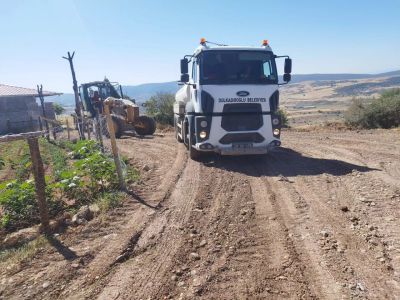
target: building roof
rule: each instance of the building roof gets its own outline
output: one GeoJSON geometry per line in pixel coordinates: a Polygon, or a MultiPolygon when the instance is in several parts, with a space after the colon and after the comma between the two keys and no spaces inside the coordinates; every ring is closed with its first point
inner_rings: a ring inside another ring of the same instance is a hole
{"type": "MultiPolygon", "coordinates": [[[[29,96],[38,97],[38,93],[36,89],[25,88],[12,86],[8,85],[0,84],[0,98],[3,97],[8,97],[25,96],[29,96]]],[[[43,96],[48,96],[61,95],[62,93],[43,91],[43,96]]]]}

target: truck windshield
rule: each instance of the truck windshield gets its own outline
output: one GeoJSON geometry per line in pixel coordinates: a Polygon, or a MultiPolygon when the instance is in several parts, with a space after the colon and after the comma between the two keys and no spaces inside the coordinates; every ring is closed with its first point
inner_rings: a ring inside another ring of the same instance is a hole
{"type": "Polygon", "coordinates": [[[262,51],[256,51],[220,50],[212,50],[208,51],[204,51],[199,57],[200,69],[200,84],[278,84],[278,79],[274,56],[272,52],[262,51]]]}

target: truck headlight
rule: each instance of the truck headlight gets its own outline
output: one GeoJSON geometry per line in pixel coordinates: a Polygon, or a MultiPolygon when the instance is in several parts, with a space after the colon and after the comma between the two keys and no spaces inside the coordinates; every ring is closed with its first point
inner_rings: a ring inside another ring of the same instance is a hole
{"type": "Polygon", "coordinates": [[[278,129],[274,129],[273,131],[273,135],[278,136],[280,134],[280,130],[278,129]]]}
{"type": "Polygon", "coordinates": [[[199,133],[199,137],[202,139],[205,139],[207,136],[207,132],[206,131],[202,131],[199,133]]]}
{"type": "Polygon", "coordinates": [[[272,124],[276,126],[277,124],[278,126],[280,122],[278,118],[273,118],[272,120],[272,124]]]}
{"type": "Polygon", "coordinates": [[[203,128],[206,128],[208,125],[207,121],[204,120],[200,122],[200,126],[203,128]]]}

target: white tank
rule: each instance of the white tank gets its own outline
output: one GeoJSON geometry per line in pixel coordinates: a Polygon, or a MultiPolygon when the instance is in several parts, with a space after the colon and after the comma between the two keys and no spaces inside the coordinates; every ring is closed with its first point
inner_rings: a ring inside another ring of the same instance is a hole
{"type": "Polygon", "coordinates": [[[179,89],[175,96],[174,113],[177,114],[184,114],[185,112],[186,103],[190,100],[190,87],[189,85],[185,85],[180,89],[179,89]]]}

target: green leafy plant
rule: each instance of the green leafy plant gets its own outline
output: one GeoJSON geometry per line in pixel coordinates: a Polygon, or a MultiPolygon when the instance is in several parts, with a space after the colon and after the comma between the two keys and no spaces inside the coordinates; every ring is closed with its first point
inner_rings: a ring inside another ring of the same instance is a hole
{"type": "Polygon", "coordinates": [[[71,157],[75,159],[81,159],[85,158],[89,156],[93,153],[100,150],[100,147],[98,143],[97,143],[93,140],[82,140],[78,142],[73,146],[73,150],[70,154],[71,157]]]}
{"type": "Polygon", "coordinates": [[[89,186],[92,196],[96,196],[100,192],[109,189],[116,189],[118,186],[118,180],[116,175],[115,166],[113,160],[105,155],[98,151],[89,155],[85,158],[77,161],[74,165],[77,169],[82,174],[88,178],[90,182],[89,186]]]}
{"type": "MultiPolygon", "coordinates": [[[[39,222],[39,212],[36,198],[35,185],[33,179],[29,179],[24,181],[15,180],[4,182],[0,184],[0,206],[2,207],[3,213],[1,219],[1,227],[8,229],[16,229],[25,227],[39,222]]],[[[48,184],[46,187],[46,200],[48,204],[50,216],[53,216],[63,209],[62,204],[58,201],[54,201],[53,194],[53,186],[48,184]]]]}
{"type": "Polygon", "coordinates": [[[35,195],[35,187],[32,180],[28,180],[21,182],[14,180],[0,184],[0,204],[3,210],[3,215],[1,221],[2,227],[14,226],[22,222],[22,226],[25,223],[37,223],[39,215],[35,195]]]}

